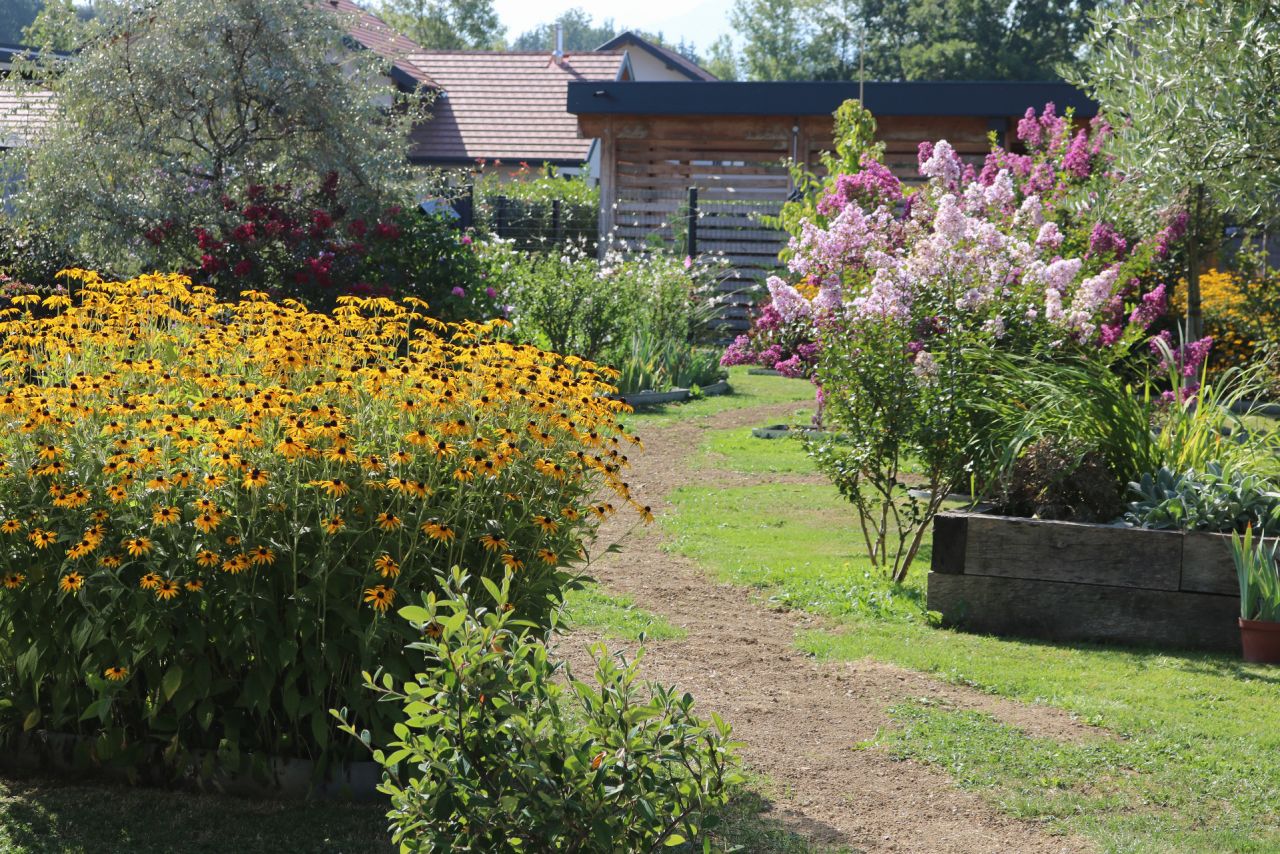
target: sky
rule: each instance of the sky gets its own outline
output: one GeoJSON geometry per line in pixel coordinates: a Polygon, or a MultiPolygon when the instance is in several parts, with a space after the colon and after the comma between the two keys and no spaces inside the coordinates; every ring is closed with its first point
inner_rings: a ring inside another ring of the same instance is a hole
{"type": "Polygon", "coordinates": [[[648,0],[624,3],[617,0],[495,0],[494,6],[507,30],[508,38],[512,38],[541,24],[550,22],[568,8],[579,7],[589,13],[596,23],[611,17],[620,28],[633,28],[662,33],[669,42],[678,42],[682,38],[705,50],[721,33],[729,33],[731,29],[728,18],[734,0],[648,0]]]}

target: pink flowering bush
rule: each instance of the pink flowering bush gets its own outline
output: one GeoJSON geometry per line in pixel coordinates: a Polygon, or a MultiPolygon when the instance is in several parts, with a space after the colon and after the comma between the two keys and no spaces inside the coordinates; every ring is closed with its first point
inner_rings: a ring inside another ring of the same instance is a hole
{"type": "Polygon", "coordinates": [[[838,294],[830,288],[820,289],[813,299],[807,298],[795,287],[773,275],[767,282],[770,298],[755,320],[749,334],[740,336],[727,348],[721,359],[721,366],[754,365],[778,371],[784,375],[795,378],[811,377],[817,355],[816,325],[820,318],[839,305],[838,294]]]}
{"type": "MultiPolygon", "coordinates": [[[[849,441],[827,441],[815,449],[820,463],[859,510],[871,560],[902,581],[932,518],[947,495],[972,480],[988,476],[977,447],[982,415],[973,404],[997,393],[988,361],[997,354],[1031,355],[1048,360],[1088,359],[1108,363],[1122,359],[1149,336],[1148,329],[1166,310],[1164,286],[1145,287],[1155,263],[1166,252],[1174,226],[1144,240],[1103,223],[1090,225],[1064,202],[1106,166],[1097,142],[1105,126],[1071,132],[1049,107],[1042,116],[1028,115],[1021,130],[1033,153],[1018,156],[996,148],[981,171],[965,164],[946,141],[920,145],[920,173],[928,182],[914,192],[887,185],[880,167],[868,164],[823,200],[827,222],[804,221],[791,241],[790,273],[817,295],[804,306],[794,305],[795,289],[771,282],[771,310],[797,324],[808,318],[817,347],[814,375],[825,396],[825,420],[849,441]]],[[[1198,353],[1208,342],[1189,345],[1198,353]]]]}

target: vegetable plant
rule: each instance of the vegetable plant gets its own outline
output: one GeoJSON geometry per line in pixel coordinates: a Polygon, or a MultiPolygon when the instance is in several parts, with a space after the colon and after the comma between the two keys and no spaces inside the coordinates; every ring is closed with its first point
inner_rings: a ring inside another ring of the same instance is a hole
{"type": "Polygon", "coordinates": [[[1235,532],[1255,526],[1261,529],[1274,528],[1280,520],[1280,493],[1273,482],[1257,474],[1235,471],[1225,472],[1219,463],[1211,463],[1202,470],[1193,469],[1178,473],[1164,467],[1153,473],[1144,474],[1140,482],[1130,483],[1130,489],[1138,498],[1130,504],[1125,519],[1132,524],[1146,528],[1235,532]]]}

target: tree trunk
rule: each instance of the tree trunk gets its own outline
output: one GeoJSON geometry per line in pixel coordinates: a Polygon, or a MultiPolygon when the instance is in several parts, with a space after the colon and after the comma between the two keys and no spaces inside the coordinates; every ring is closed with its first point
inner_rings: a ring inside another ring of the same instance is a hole
{"type": "Polygon", "coordinates": [[[1196,189],[1190,218],[1187,248],[1187,303],[1184,334],[1187,343],[1198,340],[1203,336],[1203,325],[1201,309],[1200,272],[1201,231],[1203,226],[1204,210],[1204,188],[1201,184],[1196,189]]]}
{"type": "Polygon", "coordinates": [[[1200,266],[1198,242],[1194,236],[1188,244],[1187,297],[1187,303],[1184,335],[1187,342],[1199,340],[1202,336],[1203,322],[1202,323],[1200,286],[1199,280],[1200,266]]]}

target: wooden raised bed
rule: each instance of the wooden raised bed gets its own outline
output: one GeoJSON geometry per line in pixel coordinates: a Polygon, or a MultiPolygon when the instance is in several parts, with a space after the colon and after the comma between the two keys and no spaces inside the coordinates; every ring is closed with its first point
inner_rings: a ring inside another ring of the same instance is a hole
{"type": "Polygon", "coordinates": [[[945,623],[977,632],[1065,641],[1088,641],[1240,653],[1239,595],[1229,536],[1035,520],[970,513],[942,513],[934,521],[932,570],[928,578],[928,608],[941,613],[945,623]]]}

